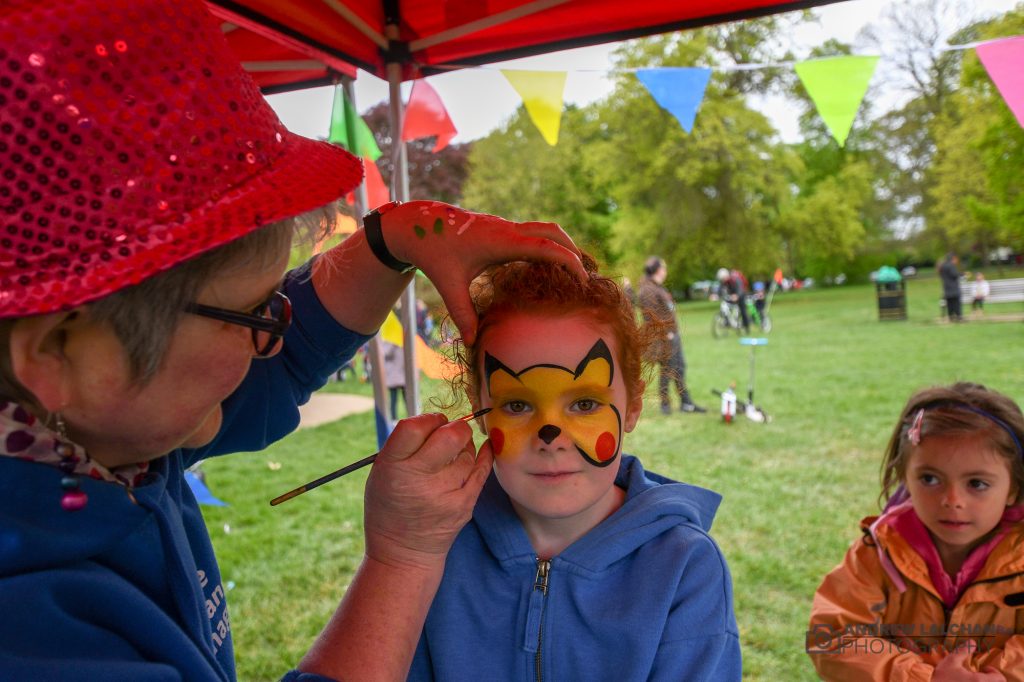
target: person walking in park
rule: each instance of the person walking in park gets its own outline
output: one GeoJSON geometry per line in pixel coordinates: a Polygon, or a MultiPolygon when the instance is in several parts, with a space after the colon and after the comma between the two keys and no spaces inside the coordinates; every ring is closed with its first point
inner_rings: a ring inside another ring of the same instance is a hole
{"type": "Polygon", "coordinates": [[[883,496],[888,499],[881,516],[865,518],[860,524],[862,537],[853,544],[842,564],[826,576],[814,597],[806,648],[819,674],[826,680],[955,680],[1024,681],[1024,639],[1020,601],[1024,588],[1020,548],[1024,538],[1024,448],[1024,416],[1013,399],[978,384],[962,382],[918,391],[910,397],[897,422],[883,460],[883,496]]]}
{"type": "MultiPolygon", "coordinates": [[[[385,206],[364,218],[365,228],[292,273],[285,273],[295,230],[309,232],[309,244],[333,217],[333,203],[361,183],[362,163],[339,147],[302,138],[285,129],[228,47],[219,24],[199,0],[37,0],[0,3],[0,298],[0,678],[7,680],[235,680],[234,654],[225,588],[200,508],[183,475],[190,466],[214,455],[260,450],[298,427],[300,406],[377,330],[418,267],[434,283],[465,338],[474,339],[476,324],[468,283],[487,266],[513,259],[558,260],[580,277],[586,276],[572,241],[553,223],[514,223],[428,200],[385,206]],[[425,240],[415,235],[419,225],[438,225],[425,240]]],[[[312,682],[333,679],[387,680],[404,678],[452,541],[468,518],[491,465],[491,445],[475,450],[469,425],[428,413],[399,423],[367,477],[364,514],[365,555],[334,616],[288,679],[312,682]]]]}
{"type": "Polygon", "coordinates": [[[939,267],[939,275],[941,280],[946,307],[947,318],[951,322],[959,322],[963,321],[961,306],[960,273],[958,269],[959,259],[953,252],[949,252],[939,267]]]}
{"type": "Polygon", "coordinates": [[[565,268],[554,264],[517,262],[493,267],[474,283],[474,297],[480,316],[480,332],[457,358],[463,375],[453,383],[478,408],[490,408],[482,427],[494,449],[494,469],[467,525],[454,542],[411,669],[410,680],[692,680],[739,681],[741,659],[728,566],[708,531],[721,498],[712,491],[677,483],[645,470],[639,459],[623,451],[623,439],[641,417],[645,384],[641,376],[646,346],[661,339],[655,326],[641,325],[626,294],[613,280],[600,275],[593,260],[583,255],[589,278],[581,282],[565,268]]]}
{"type": "Polygon", "coordinates": [[[682,412],[703,413],[707,411],[693,401],[686,382],[686,365],[681,336],[675,309],[675,302],[671,294],[664,286],[668,271],[665,261],[657,256],[650,256],[644,264],[644,277],[640,285],[637,299],[645,320],[652,322],[664,330],[659,343],[653,345],[650,351],[659,364],[659,396],[662,414],[672,414],[672,404],[669,391],[671,382],[675,383],[682,412]]]}

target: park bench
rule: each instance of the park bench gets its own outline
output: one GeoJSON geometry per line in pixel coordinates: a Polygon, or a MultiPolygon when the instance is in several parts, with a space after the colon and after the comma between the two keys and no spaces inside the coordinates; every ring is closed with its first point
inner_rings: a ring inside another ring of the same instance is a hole
{"type": "MultiPolygon", "coordinates": [[[[990,292],[984,303],[1024,302],[1024,278],[1009,278],[1005,279],[988,280],[990,287],[990,292]]],[[[973,301],[974,281],[961,281],[960,285],[961,299],[962,306],[966,309],[973,301]]],[[[945,298],[940,298],[940,314],[944,314],[946,305],[945,298]]]]}

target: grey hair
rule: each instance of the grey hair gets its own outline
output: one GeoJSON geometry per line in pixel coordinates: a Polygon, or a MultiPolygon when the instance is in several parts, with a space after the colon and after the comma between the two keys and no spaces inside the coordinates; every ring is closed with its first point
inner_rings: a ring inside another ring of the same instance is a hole
{"type": "MultiPolygon", "coordinates": [[[[195,301],[200,291],[216,275],[236,269],[252,266],[269,266],[289,248],[296,236],[304,243],[322,237],[333,217],[333,205],[297,217],[275,222],[189,260],[138,284],[118,291],[86,306],[87,313],[96,323],[109,325],[125,350],[132,380],[142,386],[154,377],[163,361],[173,334],[183,315],[186,305],[195,301]]],[[[17,319],[0,320],[0,397],[31,406],[36,406],[36,399],[14,377],[10,354],[10,333],[17,319]]]]}

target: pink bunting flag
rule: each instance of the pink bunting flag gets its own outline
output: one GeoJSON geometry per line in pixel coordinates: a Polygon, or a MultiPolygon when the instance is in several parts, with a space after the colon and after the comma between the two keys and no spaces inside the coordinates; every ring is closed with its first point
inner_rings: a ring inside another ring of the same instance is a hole
{"type": "Polygon", "coordinates": [[[1020,125],[1024,128],[1024,37],[1019,36],[978,45],[975,49],[978,56],[1009,108],[1014,114],[1020,125]]]}
{"type": "Polygon", "coordinates": [[[436,142],[432,151],[436,153],[442,150],[458,132],[451,120],[445,107],[435,90],[423,78],[414,82],[406,109],[401,140],[406,141],[427,137],[436,136],[436,142]]]}

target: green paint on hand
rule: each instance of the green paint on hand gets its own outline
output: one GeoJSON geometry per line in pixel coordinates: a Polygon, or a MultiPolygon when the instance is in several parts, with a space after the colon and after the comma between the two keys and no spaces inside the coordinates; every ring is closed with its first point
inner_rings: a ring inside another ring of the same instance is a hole
{"type": "Polygon", "coordinates": [[[426,236],[426,230],[418,225],[414,225],[414,230],[417,236],[422,239],[426,236]]]}
{"type": "Polygon", "coordinates": [[[441,234],[443,231],[443,222],[440,217],[435,220],[435,222],[433,226],[433,230],[435,234],[441,234]]]}

